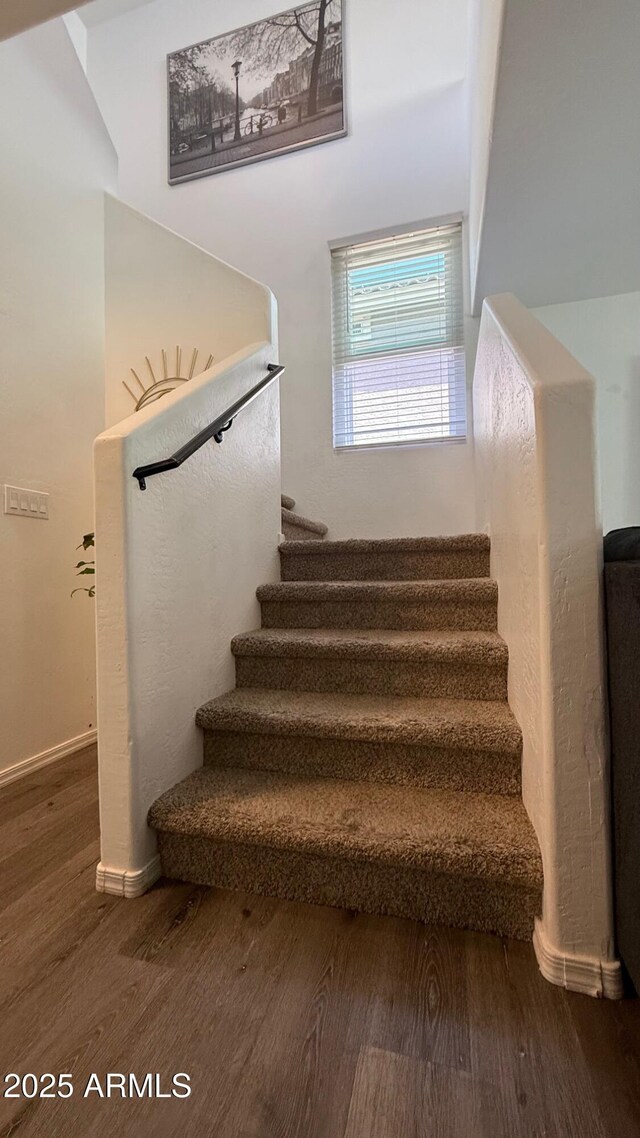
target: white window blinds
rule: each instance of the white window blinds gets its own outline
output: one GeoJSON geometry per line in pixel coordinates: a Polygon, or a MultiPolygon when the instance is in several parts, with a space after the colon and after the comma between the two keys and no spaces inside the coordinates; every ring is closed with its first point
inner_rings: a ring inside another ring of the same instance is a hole
{"type": "Polygon", "coordinates": [[[332,250],[333,340],[333,426],[335,447],[376,446],[464,438],[466,430],[466,397],[463,322],[461,225],[455,224],[332,250]]]}

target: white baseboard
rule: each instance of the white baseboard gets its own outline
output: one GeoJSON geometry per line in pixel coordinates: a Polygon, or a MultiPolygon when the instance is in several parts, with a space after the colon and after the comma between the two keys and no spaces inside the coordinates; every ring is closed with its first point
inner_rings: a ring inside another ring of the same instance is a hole
{"type": "Polygon", "coordinates": [[[96,887],[97,891],[130,899],[138,897],[145,893],[161,875],[160,857],[156,854],[146,865],[137,870],[124,870],[111,868],[100,862],[96,870],[96,887]]]}
{"type": "Polygon", "coordinates": [[[95,744],[98,732],[94,729],[20,762],[0,772],[0,787],[8,784],[50,764],[95,744]]]}
{"type": "Polygon", "coordinates": [[[619,999],[623,997],[623,985],[620,961],[605,961],[594,957],[564,953],[552,946],[545,935],[541,922],[536,919],[533,940],[533,945],[541,973],[549,982],[573,991],[600,998],[619,999]]]}

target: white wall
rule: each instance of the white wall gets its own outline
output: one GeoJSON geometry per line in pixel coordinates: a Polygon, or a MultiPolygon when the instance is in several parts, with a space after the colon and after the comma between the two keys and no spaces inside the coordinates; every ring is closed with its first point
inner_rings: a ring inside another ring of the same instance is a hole
{"type": "Polygon", "coordinates": [[[276,579],[280,522],[280,452],[278,383],[274,384],[237,417],[221,445],[209,441],[177,470],[150,477],[143,493],[132,473],[140,465],[168,458],[266,375],[267,364],[278,361],[276,307],[270,290],[209,255],[112,197],[106,199],[107,403],[115,423],[95,442],[95,478],[97,565],[98,698],[101,857],[96,883],[105,891],[129,894],[143,891],[157,871],[154,839],[145,821],[152,800],[202,763],[202,742],[194,711],[206,700],[234,685],[230,640],[237,630],[260,623],[255,591],[260,582],[276,579]],[[135,414],[125,398],[126,417],[118,413],[123,396],[119,381],[131,356],[171,334],[192,344],[207,330],[215,366],[135,414]]]}
{"type": "Polygon", "coordinates": [[[626,294],[538,308],[533,313],[594,376],[596,384],[596,407],[602,514],[604,533],[615,528],[640,524],[640,446],[638,436],[640,421],[640,291],[626,294]]]}
{"type": "Polygon", "coordinates": [[[469,126],[469,188],[468,233],[470,295],[475,294],[479,247],[484,218],[485,203],[493,130],[493,124],[505,4],[505,0],[470,0],[470,16],[467,89],[469,126]]]}
{"type": "Polygon", "coordinates": [[[83,69],[86,74],[87,68],[87,58],[88,42],[87,29],[85,24],[76,11],[71,11],[62,17],[64,21],[67,31],[83,69]]]}
{"type": "Polygon", "coordinates": [[[152,382],[144,356],[148,356],[157,379],[162,377],[162,348],[167,349],[169,374],[175,374],[176,346],[182,348],[181,375],[187,376],[194,347],[198,349],[195,373],[202,373],[211,353],[218,364],[247,344],[248,327],[254,340],[275,339],[271,297],[268,289],[114,198],[108,196],[106,204],[106,422],[108,427],[131,415],[135,405],[122,380],[139,396],[143,393],[129,370],[133,367],[146,387],[152,382]]]}
{"type": "Polygon", "coordinates": [[[90,26],[108,19],[114,18],[127,11],[146,3],[154,2],[152,0],[94,0],[83,5],[81,12],[81,17],[86,26],[90,26]]]}
{"type": "Polygon", "coordinates": [[[629,292],[637,289],[640,222],[636,190],[640,180],[640,142],[636,110],[640,100],[640,71],[637,58],[640,39],[640,5],[637,0],[561,0],[506,0],[504,25],[476,299],[478,309],[484,296],[511,290],[529,307],[629,292]]]}
{"type": "Polygon", "coordinates": [[[0,481],[50,492],[50,521],[0,515],[0,564],[2,568],[0,623],[3,665],[0,689],[0,771],[65,743],[95,728],[94,602],[84,595],[69,596],[77,582],[73,567],[80,556],[75,547],[93,524],[92,481],[92,442],[103,426],[104,328],[103,188],[116,184],[115,155],[62,19],[0,44],[0,166],[0,373],[3,412],[0,418],[0,481]]]}
{"type": "Polygon", "coordinates": [[[338,141],[170,188],[166,179],[166,53],[273,12],[272,0],[246,0],[214,5],[208,0],[158,0],[89,30],[89,75],[121,160],[119,196],[272,288],[279,303],[281,360],[288,366],[282,389],[283,485],[307,515],[327,521],[332,537],[448,533],[474,528],[474,495],[471,446],[454,444],[333,454],[331,430],[330,275],[327,241],[465,210],[467,153],[463,83],[466,51],[466,0],[425,0],[419,5],[413,0],[346,0],[346,72],[349,137],[338,141]]]}
{"type": "Polygon", "coordinates": [[[474,386],[477,463],[485,525],[491,537],[491,572],[499,587],[498,627],[509,648],[509,702],[523,731],[523,798],[539,839],[544,869],[543,913],[533,940],[542,971],[551,981],[594,994],[621,995],[620,971],[613,944],[608,767],[604,722],[604,657],[600,587],[602,550],[596,491],[594,385],[588,373],[513,296],[505,295],[484,302],[474,386]]]}
{"type": "Polygon", "coordinates": [[[238,629],[254,627],[260,622],[255,588],[278,577],[277,539],[280,526],[279,402],[277,381],[239,415],[221,445],[207,444],[175,471],[150,478],[143,493],[131,474],[137,466],[167,457],[263,378],[274,351],[274,344],[254,344],[104,433],[96,442],[96,507],[98,542],[98,662],[101,854],[96,880],[99,890],[132,896],[144,891],[159,873],[154,836],[146,824],[147,811],[156,797],[202,764],[202,738],[194,719],[200,704],[233,686],[234,668],[229,642],[238,629]]]}

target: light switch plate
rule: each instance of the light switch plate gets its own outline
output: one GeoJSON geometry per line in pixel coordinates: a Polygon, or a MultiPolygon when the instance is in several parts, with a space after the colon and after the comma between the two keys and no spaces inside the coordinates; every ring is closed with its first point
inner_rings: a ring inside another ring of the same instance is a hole
{"type": "Polygon", "coordinates": [[[4,514],[36,518],[42,520],[48,520],[49,515],[48,502],[49,497],[48,493],[4,484],[4,514]]]}

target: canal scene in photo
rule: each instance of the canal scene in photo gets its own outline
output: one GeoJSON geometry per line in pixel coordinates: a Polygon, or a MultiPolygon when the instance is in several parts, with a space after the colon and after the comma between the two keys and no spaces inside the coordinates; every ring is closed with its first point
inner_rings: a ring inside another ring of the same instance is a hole
{"type": "Polygon", "coordinates": [[[169,182],[174,183],[210,174],[345,135],[342,20],[344,0],[314,0],[252,24],[168,55],[169,151],[169,182]]]}

